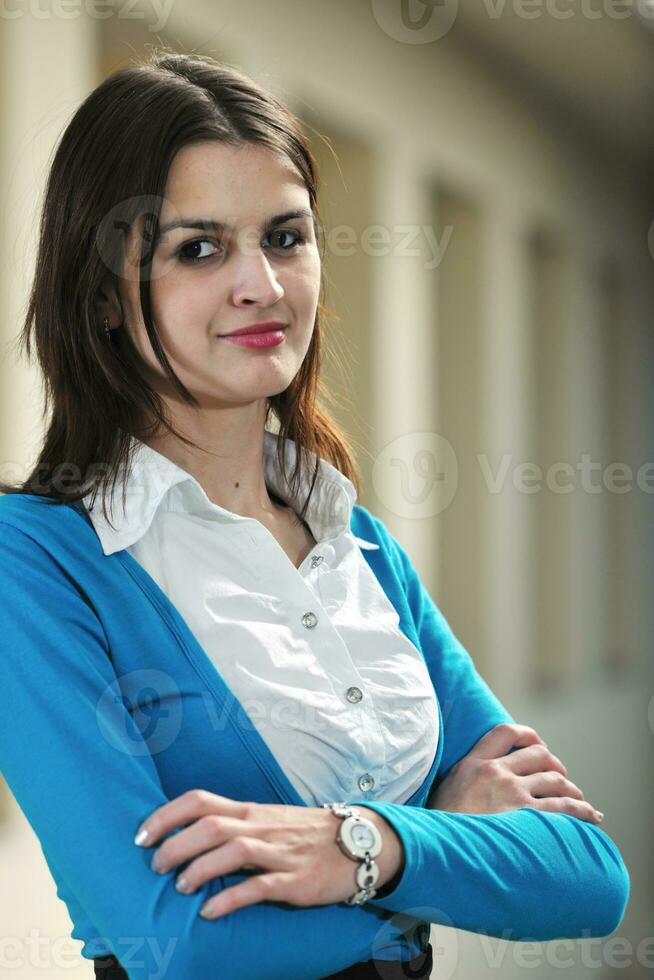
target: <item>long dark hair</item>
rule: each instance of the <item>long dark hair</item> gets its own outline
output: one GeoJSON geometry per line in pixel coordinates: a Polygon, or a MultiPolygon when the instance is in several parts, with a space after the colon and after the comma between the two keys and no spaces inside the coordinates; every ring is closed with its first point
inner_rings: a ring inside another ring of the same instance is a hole
{"type": "MultiPolygon", "coordinates": [[[[130,467],[132,436],[144,441],[162,426],[188,445],[201,448],[178,432],[166,417],[161,397],[147,383],[142,359],[126,329],[113,329],[108,340],[93,303],[108,272],[116,283],[123,265],[127,226],[143,221],[143,234],[139,266],[139,294],[144,323],[156,357],[185,403],[199,404],[173,371],[161,345],[151,313],[149,250],[158,233],[160,212],[169,169],[176,152],[189,144],[211,139],[236,146],[259,144],[289,158],[306,184],[317,231],[322,231],[317,201],[318,177],[315,161],[298,119],[270,93],[240,71],[205,56],[179,53],[160,46],[143,62],[123,67],[106,78],[79,106],[59,141],[48,177],[42,213],[34,279],[19,343],[30,359],[35,346],[45,390],[45,433],[36,463],[24,483],[0,485],[0,493],[40,494],[53,504],[75,503],[91,491],[90,507],[101,490],[106,518],[106,492],[124,466],[130,467]],[[107,220],[119,207],[121,221],[107,220]]],[[[308,452],[317,454],[310,489],[299,514],[303,518],[316,478],[319,458],[325,458],[349,478],[360,493],[359,471],[346,437],[318,399],[332,398],[320,379],[324,282],[323,275],[312,338],[299,372],[284,391],[269,398],[265,420],[277,420],[279,464],[284,467],[284,439],[293,439],[298,452],[293,474],[284,473],[295,493],[308,452]]]]}

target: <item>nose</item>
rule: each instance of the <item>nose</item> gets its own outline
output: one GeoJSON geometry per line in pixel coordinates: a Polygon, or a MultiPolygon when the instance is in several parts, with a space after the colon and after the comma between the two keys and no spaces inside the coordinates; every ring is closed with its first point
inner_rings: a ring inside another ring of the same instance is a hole
{"type": "Polygon", "coordinates": [[[284,289],[278,281],[274,270],[266,255],[259,249],[255,249],[246,254],[239,255],[235,267],[235,282],[232,293],[234,305],[248,305],[271,306],[284,295],[284,289]]]}

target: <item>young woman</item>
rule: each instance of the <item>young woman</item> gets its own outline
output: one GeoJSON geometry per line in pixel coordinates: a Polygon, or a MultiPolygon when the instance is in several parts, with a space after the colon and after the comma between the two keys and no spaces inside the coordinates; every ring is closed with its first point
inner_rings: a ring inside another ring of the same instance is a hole
{"type": "Polygon", "coordinates": [[[356,502],[359,478],[346,440],[320,402],[319,365],[323,340],[322,257],[315,164],[299,123],[274,97],[239,72],[211,60],[162,51],[107,78],[78,108],[57,149],[47,184],[35,278],[22,339],[29,355],[35,346],[46,389],[47,433],[31,474],[0,497],[0,769],[35,832],[86,956],[104,978],[299,978],[429,977],[431,922],[516,940],[605,935],[620,923],[628,897],[629,877],[616,845],[597,825],[600,818],[534,730],[517,723],[487,686],[419,579],[409,557],[380,520],[356,502]]]}

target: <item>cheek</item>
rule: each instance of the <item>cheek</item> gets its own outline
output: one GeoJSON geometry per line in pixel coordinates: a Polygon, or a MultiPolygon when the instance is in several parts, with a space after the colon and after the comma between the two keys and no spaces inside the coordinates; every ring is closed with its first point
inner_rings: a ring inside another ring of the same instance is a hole
{"type": "MultiPolygon", "coordinates": [[[[167,294],[151,289],[151,308],[152,318],[156,326],[160,342],[168,359],[182,368],[200,357],[206,357],[206,347],[207,339],[205,333],[193,326],[201,321],[201,313],[193,307],[193,302],[197,303],[197,297],[184,300],[176,292],[167,294]]],[[[146,330],[145,323],[141,320],[135,329],[131,328],[131,335],[142,359],[156,376],[163,379],[166,375],[155,354],[146,330]]]]}
{"type": "Polygon", "coordinates": [[[152,316],[157,325],[161,342],[169,357],[184,362],[195,356],[207,357],[207,346],[211,341],[211,334],[218,331],[214,328],[225,300],[209,282],[187,276],[169,276],[152,283],[151,294],[152,316]]]}
{"type": "Polygon", "coordinates": [[[164,325],[170,329],[177,329],[182,323],[187,322],[192,318],[197,322],[205,312],[208,316],[215,305],[215,291],[210,288],[209,282],[188,272],[176,273],[171,272],[151,282],[151,303],[154,316],[163,329],[164,325]]]}
{"type": "Polygon", "coordinates": [[[321,282],[321,266],[320,259],[316,252],[315,256],[310,254],[281,280],[288,298],[295,306],[298,311],[306,315],[307,311],[315,310],[318,302],[321,282]]]}

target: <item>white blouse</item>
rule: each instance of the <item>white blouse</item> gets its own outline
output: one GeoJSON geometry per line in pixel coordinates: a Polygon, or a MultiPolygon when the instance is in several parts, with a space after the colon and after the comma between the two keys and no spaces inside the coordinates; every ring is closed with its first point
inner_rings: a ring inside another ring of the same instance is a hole
{"type": "MultiPolygon", "coordinates": [[[[116,531],[103,518],[100,494],[89,514],[106,555],[126,548],[151,576],[176,607],[247,714],[288,777],[308,806],[319,806],[324,800],[368,799],[404,803],[423,782],[437,753],[439,717],[434,690],[421,653],[399,628],[399,617],[359,549],[379,547],[356,538],[349,529],[356,491],[351,481],[323,458],[305,517],[316,543],[298,569],[268,529],[257,520],[239,515],[212,503],[194,476],[145,444],[135,439],[136,449],[132,471],[126,485],[126,507],[122,508],[123,482],[118,478],[110,516],[116,531]]],[[[302,506],[294,500],[276,462],[277,434],[264,430],[263,467],[267,487],[297,513],[302,506]]],[[[291,474],[295,464],[296,443],[287,439],[285,449],[291,474]]],[[[311,479],[304,470],[298,499],[304,501],[311,479]]]]}

